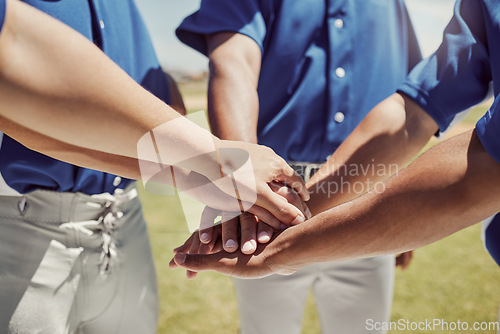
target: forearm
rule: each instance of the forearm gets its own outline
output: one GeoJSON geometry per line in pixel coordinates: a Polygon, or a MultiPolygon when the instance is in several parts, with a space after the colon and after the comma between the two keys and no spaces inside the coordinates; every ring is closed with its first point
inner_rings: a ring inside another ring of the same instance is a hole
{"type": "Polygon", "coordinates": [[[336,151],[320,170],[311,179],[308,183],[308,187],[311,193],[311,199],[308,203],[313,215],[360,196],[405,166],[421,149],[437,130],[437,126],[430,116],[411,100],[399,94],[394,94],[375,107],[336,151]]]}
{"type": "Polygon", "coordinates": [[[176,82],[172,77],[171,75],[167,74],[166,74],[169,85],[170,101],[169,105],[180,114],[182,115],[186,115],[186,108],[183,100],[182,95],[176,82]]]}
{"type": "Polygon", "coordinates": [[[107,172],[133,179],[140,179],[140,174],[139,165],[137,159],[112,154],[88,149],[61,142],[52,138],[26,128],[5,118],[0,115],[0,131],[14,139],[22,141],[23,145],[33,150],[44,154],[59,160],[74,164],[80,166],[107,172]]]}
{"type": "Polygon", "coordinates": [[[457,231],[476,223],[500,210],[500,165],[487,154],[474,133],[468,132],[440,144],[426,152],[408,167],[384,183],[385,191],[379,194],[373,191],[362,197],[313,217],[308,223],[286,230],[277,239],[279,247],[283,252],[277,254],[276,258],[283,256],[279,261],[288,260],[292,267],[299,267],[311,262],[348,259],[396,253],[417,248],[441,239],[457,231]]]}
{"type": "Polygon", "coordinates": [[[242,35],[229,33],[223,33],[207,37],[210,54],[210,75],[208,93],[208,110],[212,132],[221,139],[247,141],[245,142],[257,143],[257,121],[259,109],[259,103],[257,91],[257,85],[260,68],[260,51],[255,43],[247,37],[242,35]]]}
{"type": "MultiPolygon", "coordinates": [[[[67,26],[43,13],[21,2],[10,0],[7,4],[7,14],[4,26],[0,35],[0,114],[19,124],[65,143],[104,152],[136,158],[138,140],[149,131],[178,118],[179,114],[144,89],[132,79],[88,40],[67,26]]],[[[202,129],[187,121],[180,127],[170,127],[167,132],[161,130],[155,134],[161,137],[166,157],[180,148],[179,143],[186,143],[186,150],[205,153],[196,146],[204,141],[197,141],[197,135],[202,129]]],[[[215,137],[206,137],[215,141],[215,137]]]]}

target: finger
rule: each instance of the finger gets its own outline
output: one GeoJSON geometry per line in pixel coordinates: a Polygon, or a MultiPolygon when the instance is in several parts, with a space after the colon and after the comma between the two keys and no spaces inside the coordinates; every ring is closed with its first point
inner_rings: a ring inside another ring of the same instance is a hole
{"type": "Polygon", "coordinates": [[[272,191],[281,196],[285,198],[288,202],[289,203],[295,206],[300,209],[303,207],[303,202],[299,194],[294,190],[286,185],[282,183],[275,182],[271,182],[269,185],[272,191]]]}
{"type": "Polygon", "coordinates": [[[220,253],[205,255],[194,254],[178,253],[175,255],[174,260],[177,265],[195,272],[201,272],[211,270],[216,270],[224,274],[228,274],[230,271],[228,267],[224,266],[224,263],[221,261],[226,253],[220,251],[220,253]]]}
{"type": "Polygon", "coordinates": [[[241,249],[242,253],[249,255],[254,253],[257,247],[256,234],[257,236],[257,219],[254,214],[247,213],[243,213],[240,217],[241,239],[241,249]]]}
{"type": "Polygon", "coordinates": [[[255,254],[251,256],[245,255],[239,252],[230,254],[226,252],[220,252],[213,254],[205,255],[180,253],[176,254],[174,259],[177,265],[195,272],[200,272],[210,270],[215,270],[226,275],[245,278],[258,278],[267,276],[274,273],[276,273],[262,261],[263,257],[256,256],[255,254]]]}
{"type": "Polygon", "coordinates": [[[218,239],[215,244],[211,252],[211,254],[212,254],[223,251],[223,249],[222,238],[218,238],[218,239]]]}
{"type": "Polygon", "coordinates": [[[272,237],[273,233],[273,228],[267,224],[262,221],[259,220],[257,230],[257,239],[259,243],[265,243],[269,242],[272,237]]]}
{"type": "Polygon", "coordinates": [[[169,268],[172,269],[178,268],[178,265],[175,263],[174,258],[174,257],[170,260],[169,264],[169,268]]]}
{"type": "Polygon", "coordinates": [[[223,213],[223,219],[224,223],[222,223],[222,238],[223,246],[224,250],[230,253],[235,252],[238,248],[238,233],[239,217],[235,217],[227,220],[224,219],[225,213],[223,213]]]}
{"type": "Polygon", "coordinates": [[[210,254],[211,252],[211,248],[210,244],[206,244],[200,243],[199,249],[198,249],[197,253],[200,254],[210,254]]]}
{"type": "Polygon", "coordinates": [[[308,201],[310,199],[310,195],[308,190],[303,179],[295,170],[285,163],[282,168],[281,173],[274,179],[277,181],[282,182],[296,191],[304,201],[308,201]]]}
{"type": "Polygon", "coordinates": [[[303,202],[303,208],[306,218],[306,219],[310,219],[312,216],[312,214],[310,210],[305,202],[303,202]]]}
{"type": "Polygon", "coordinates": [[[410,251],[405,253],[405,260],[404,267],[402,268],[406,269],[408,268],[412,260],[413,256],[413,251],[410,251]]]}
{"type": "Polygon", "coordinates": [[[174,254],[180,251],[181,252],[185,252],[189,251],[190,248],[193,241],[197,236],[198,232],[196,230],[184,243],[184,244],[178,247],[173,250],[174,254]]]}
{"type": "Polygon", "coordinates": [[[188,253],[193,254],[197,254],[201,244],[201,242],[199,239],[199,234],[197,233],[195,233],[192,241],[189,248],[188,253]]]}
{"type": "Polygon", "coordinates": [[[209,250],[207,254],[212,253],[218,251],[215,247],[218,244],[222,245],[222,239],[221,241],[222,233],[222,224],[218,224],[218,225],[214,227],[213,232],[212,239],[207,245],[209,250]]]}
{"type": "Polygon", "coordinates": [[[186,275],[187,279],[191,280],[195,278],[197,276],[197,272],[189,270],[186,270],[186,275]]]}
{"type": "Polygon", "coordinates": [[[285,225],[272,214],[272,213],[265,209],[257,205],[253,205],[247,212],[248,212],[253,214],[259,218],[259,220],[265,221],[269,226],[278,230],[282,230],[287,228],[287,226],[285,225]]]}
{"type": "Polygon", "coordinates": [[[282,183],[276,182],[274,181],[269,183],[269,185],[272,191],[283,197],[291,204],[298,208],[304,214],[306,219],[310,219],[312,215],[308,207],[297,192],[291,188],[282,183]]]}
{"type": "MultiPolygon", "coordinates": [[[[305,221],[305,215],[296,207],[289,203],[286,199],[279,195],[273,192],[270,187],[267,187],[261,191],[261,195],[258,199],[256,204],[262,207],[270,212],[275,218],[279,220],[286,225],[297,225],[305,221]]],[[[263,219],[266,223],[271,224],[269,220],[263,219]]]]}
{"type": "MultiPolygon", "coordinates": [[[[196,232],[192,233],[190,237],[184,242],[184,244],[178,247],[173,250],[174,254],[174,255],[179,252],[188,252],[195,237],[196,235],[196,238],[198,234],[197,230],[196,232]]],[[[173,257],[169,263],[169,268],[174,269],[178,267],[175,262],[174,259],[173,257]]]]}
{"type": "MultiPolygon", "coordinates": [[[[199,234],[195,232],[194,236],[191,246],[188,252],[191,254],[199,254],[200,250],[201,247],[206,245],[201,243],[200,239],[199,238],[199,234]]],[[[193,272],[189,270],[186,270],[186,277],[189,279],[194,279],[196,276],[197,275],[193,272]]]]}
{"type": "Polygon", "coordinates": [[[199,231],[199,238],[202,243],[207,244],[212,240],[213,234],[213,228],[208,228],[199,231]]]}
{"type": "MultiPolygon", "coordinates": [[[[202,254],[200,255],[210,254],[213,247],[211,244],[216,244],[214,243],[218,240],[216,239],[212,239],[209,244],[205,244],[201,242],[200,243],[198,249],[198,251],[190,252],[192,254],[202,254]]],[[[189,270],[186,270],[186,275],[187,279],[191,280],[196,278],[197,272],[189,270]]]]}
{"type": "Polygon", "coordinates": [[[212,239],[213,232],[213,228],[208,228],[199,231],[199,238],[201,242],[205,244],[210,243],[210,242],[212,239]]]}
{"type": "Polygon", "coordinates": [[[396,267],[400,266],[403,271],[408,267],[412,257],[412,252],[406,252],[401,254],[396,257],[396,267]]]}
{"type": "Polygon", "coordinates": [[[213,228],[215,219],[220,215],[220,211],[214,209],[207,206],[204,209],[201,216],[200,227],[200,239],[202,243],[208,243],[212,240],[213,228]]]}

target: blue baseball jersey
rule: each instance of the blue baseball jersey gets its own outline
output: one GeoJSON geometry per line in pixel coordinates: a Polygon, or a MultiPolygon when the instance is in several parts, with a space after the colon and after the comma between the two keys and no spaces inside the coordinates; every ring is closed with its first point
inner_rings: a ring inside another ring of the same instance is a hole
{"type": "MultiPolygon", "coordinates": [[[[500,29],[500,2],[493,0],[460,0],[456,3],[454,16],[445,30],[442,44],[435,53],[417,65],[399,90],[413,99],[436,121],[441,131],[445,131],[451,126],[464,110],[482,101],[487,95],[491,82],[493,82],[495,98],[500,92],[500,29]]],[[[489,113],[494,112],[493,108],[489,113]]]]}
{"type": "Polygon", "coordinates": [[[310,0],[306,1],[290,0],[202,0],[200,9],[185,19],[177,30],[177,36],[183,42],[206,55],[207,51],[204,35],[220,32],[233,32],[249,36],[262,50],[261,70],[258,85],[259,106],[258,131],[258,143],[274,148],[275,152],[289,161],[324,162],[376,104],[391,94],[401,85],[409,71],[421,58],[414,32],[403,0],[310,0]]]}
{"type": "Polygon", "coordinates": [[[497,96],[492,106],[485,114],[476,124],[476,132],[482,144],[485,149],[496,161],[500,163],[500,97],[497,96]]]}
{"type": "MultiPolygon", "coordinates": [[[[165,102],[169,101],[169,89],[168,82],[160,67],[147,31],[133,0],[64,0],[54,1],[24,0],[29,4],[65,23],[92,41],[135,80],[165,102]]],[[[115,189],[126,187],[131,181],[109,174],[68,164],[30,150],[11,138],[0,133],[0,195],[14,195],[26,193],[39,189],[59,191],[80,192],[91,194],[107,192],[113,193],[115,189]]],[[[0,0],[0,14],[4,14],[5,0],[0,0]]]]}

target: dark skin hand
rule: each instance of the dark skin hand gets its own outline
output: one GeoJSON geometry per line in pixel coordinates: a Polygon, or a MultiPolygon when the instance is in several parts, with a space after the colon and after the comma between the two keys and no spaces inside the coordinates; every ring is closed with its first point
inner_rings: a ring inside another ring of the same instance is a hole
{"type": "Polygon", "coordinates": [[[251,256],[239,252],[229,253],[223,251],[208,255],[177,253],[174,258],[176,265],[192,271],[215,270],[228,275],[246,278],[267,276],[274,273],[289,274],[311,263],[327,261],[338,261],[407,251],[432,243],[486,218],[500,211],[500,166],[484,149],[474,132],[470,131],[444,142],[427,151],[401,172],[384,183],[386,189],[381,193],[371,192],[354,200],[324,212],[310,219],[308,223],[295,226],[284,231],[267,245],[259,245],[256,252],[251,256]]]}

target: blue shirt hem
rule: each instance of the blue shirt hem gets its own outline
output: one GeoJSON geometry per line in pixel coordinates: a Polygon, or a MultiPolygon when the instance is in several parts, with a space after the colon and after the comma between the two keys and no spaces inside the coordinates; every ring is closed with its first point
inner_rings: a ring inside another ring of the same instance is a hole
{"type": "Polygon", "coordinates": [[[397,90],[397,92],[405,94],[421,107],[432,117],[437,124],[440,132],[446,131],[449,126],[450,122],[448,115],[439,107],[434,103],[432,101],[426,91],[423,90],[418,87],[406,82],[397,90]]]}
{"type": "Polygon", "coordinates": [[[251,35],[247,33],[240,31],[236,30],[224,29],[208,29],[198,28],[200,29],[192,28],[186,28],[181,25],[176,31],[176,35],[181,42],[194,49],[204,55],[208,57],[208,51],[204,36],[206,35],[226,32],[229,33],[235,33],[243,35],[248,37],[254,41],[259,47],[263,54],[263,46],[261,42],[251,35]]]}
{"type": "MultiPolygon", "coordinates": [[[[500,164],[500,149],[499,128],[493,119],[495,111],[491,109],[486,112],[486,114],[476,123],[476,133],[480,141],[484,148],[491,157],[500,164]]],[[[496,111],[497,113],[500,111],[496,111]]]]}

